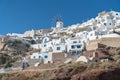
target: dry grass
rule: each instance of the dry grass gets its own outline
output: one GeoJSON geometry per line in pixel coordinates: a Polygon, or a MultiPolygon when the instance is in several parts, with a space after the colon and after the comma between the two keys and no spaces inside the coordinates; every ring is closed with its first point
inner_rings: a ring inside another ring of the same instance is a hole
{"type": "MultiPolygon", "coordinates": [[[[101,80],[100,78],[101,74],[103,78],[104,78],[103,74],[107,75],[107,74],[111,73],[112,74],[116,69],[117,68],[118,70],[119,66],[118,68],[117,65],[113,62],[114,63],[110,62],[106,62],[100,63],[94,62],[86,64],[84,64],[80,62],[77,63],[65,65],[60,66],[59,69],[55,70],[49,70],[42,72],[36,71],[38,72],[25,71],[13,73],[0,74],[0,80],[84,80],[82,79],[87,80],[101,80]]],[[[104,80],[108,80],[109,79],[102,79],[104,80]]],[[[116,77],[115,79],[117,79],[116,77]]],[[[113,75],[114,77],[114,74],[113,75]]]]}

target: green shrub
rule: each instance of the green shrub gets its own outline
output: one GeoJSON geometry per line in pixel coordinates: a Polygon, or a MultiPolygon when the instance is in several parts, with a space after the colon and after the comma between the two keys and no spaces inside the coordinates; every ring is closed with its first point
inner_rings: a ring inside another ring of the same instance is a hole
{"type": "Polygon", "coordinates": [[[31,44],[26,44],[26,48],[27,46],[29,49],[30,45],[31,44]]]}
{"type": "Polygon", "coordinates": [[[18,39],[15,39],[15,43],[22,43],[22,41],[18,39]]]}
{"type": "Polygon", "coordinates": [[[10,67],[12,67],[12,63],[15,62],[15,59],[11,59],[5,64],[5,68],[10,67]]]}
{"type": "Polygon", "coordinates": [[[12,67],[12,64],[9,62],[8,61],[5,65],[5,68],[12,67]]]}
{"type": "Polygon", "coordinates": [[[108,68],[112,68],[114,66],[109,62],[104,62],[101,64],[101,68],[107,69],[108,68]]]}
{"type": "Polygon", "coordinates": [[[0,75],[0,79],[2,79],[3,75],[0,75]]]}
{"type": "Polygon", "coordinates": [[[118,51],[120,54],[120,47],[119,47],[115,50],[118,51]]]}
{"type": "Polygon", "coordinates": [[[120,59],[120,55],[116,55],[112,58],[114,58],[114,60],[116,60],[120,59]]]}
{"type": "Polygon", "coordinates": [[[88,71],[90,69],[97,69],[99,67],[99,63],[97,62],[90,62],[91,63],[88,63],[87,67],[88,71]]]}

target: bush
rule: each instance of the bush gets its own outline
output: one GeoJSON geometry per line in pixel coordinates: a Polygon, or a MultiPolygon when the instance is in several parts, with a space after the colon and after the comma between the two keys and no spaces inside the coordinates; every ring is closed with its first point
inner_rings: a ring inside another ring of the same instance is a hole
{"type": "Polygon", "coordinates": [[[97,69],[99,67],[99,63],[97,62],[90,62],[87,66],[88,71],[90,69],[97,69]]]}
{"type": "Polygon", "coordinates": [[[116,64],[120,65],[120,60],[119,58],[116,62],[116,64]]]}
{"type": "Polygon", "coordinates": [[[22,41],[18,39],[15,39],[15,43],[22,43],[22,41]]]}
{"type": "Polygon", "coordinates": [[[12,67],[12,63],[15,62],[15,59],[11,59],[5,64],[5,68],[12,67]]]}
{"type": "Polygon", "coordinates": [[[101,68],[108,69],[108,68],[112,68],[114,66],[109,62],[104,62],[101,64],[101,68]]]}
{"type": "Polygon", "coordinates": [[[26,48],[27,46],[29,49],[30,45],[31,44],[26,44],[26,48]]]}
{"type": "Polygon", "coordinates": [[[12,67],[12,64],[9,62],[8,61],[5,65],[5,68],[12,67]]]}
{"type": "Polygon", "coordinates": [[[120,59],[120,55],[116,55],[112,58],[114,58],[114,60],[116,60],[120,59]]]}

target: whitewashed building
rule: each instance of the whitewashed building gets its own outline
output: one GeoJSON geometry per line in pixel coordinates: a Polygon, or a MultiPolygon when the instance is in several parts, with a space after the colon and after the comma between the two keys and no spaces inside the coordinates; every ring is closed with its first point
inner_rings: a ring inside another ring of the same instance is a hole
{"type": "Polygon", "coordinates": [[[43,45],[39,44],[33,44],[32,43],[31,48],[36,49],[41,49],[41,46],[43,45]]]}
{"type": "Polygon", "coordinates": [[[58,44],[60,45],[55,45],[53,48],[53,53],[64,53],[68,50],[67,49],[65,44],[58,44]]]}
{"type": "Polygon", "coordinates": [[[67,52],[71,54],[72,55],[80,55],[84,47],[84,45],[82,41],[78,39],[69,39],[67,43],[67,52]]]}
{"type": "Polygon", "coordinates": [[[47,63],[52,63],[52,53],[48,52],[50,53],[45,52],[47,53],[43,53],[37,52],[38,53],[34,53],[31,55],[31,59],[37,59],[44,60],[42,61],[46,64],[47,63]]]}

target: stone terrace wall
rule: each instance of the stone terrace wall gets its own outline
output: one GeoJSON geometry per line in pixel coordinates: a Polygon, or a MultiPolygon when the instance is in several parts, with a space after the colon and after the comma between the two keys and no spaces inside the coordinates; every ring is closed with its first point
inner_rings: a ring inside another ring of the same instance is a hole
{"type": "Polygon", "coordinates": [[[98,45],[99,43],[107,46],[114,47],[120,47],[120,37],[116,38],[103,38],[95,40],[90,41],[90,44],[86,46],[86,49],[89,50],[93,50],[98,48],[98,45]]]}
{"type": "Polygon", "coordinates": [[[59,62],[64,62],[65,60],[65,54],[63,53],[53,53],[52,58],[53,62],[56,62],[54,63],[59,62]]]}

